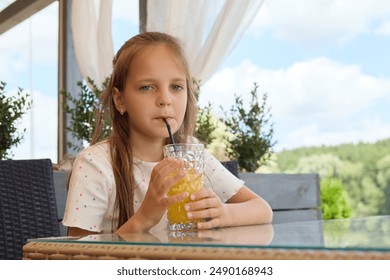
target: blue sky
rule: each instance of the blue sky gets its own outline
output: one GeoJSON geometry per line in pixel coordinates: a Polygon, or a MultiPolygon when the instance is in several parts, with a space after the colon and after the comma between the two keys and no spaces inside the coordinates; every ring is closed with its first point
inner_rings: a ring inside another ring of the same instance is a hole
{"type": "MultiPolygon", "coordinates": [[[[274,140],[278,141],[274,149],[279,150],[305,146],[332,145],[342,143],[371,142],[390,137],[390,48],[390,0],[331,0],[323,1],[301,0],[292,1],[266,0],[256,17],[236,47],[214,75],[202,87],[200,103],[204,106],[209,100],[213,105],[217,115],[221,105],[227,110],[233,103],[235,93],[247,100],[254,81],[260,85],[259,92],[267,92],[274,123],[274,140]]],[[[0,37],[0,79],[8,82],[7,89],[11,94],[19,86],[32,91],[36,101],[33,116],[34,134],[28,133],[22,146],[15,150],[16,157],[56,157],[56,128],[57,116],[55,107],[57,102],[56,91],[57,80],[56,59],[57,2],[35,16],[0,37]],[[33,47],[31,52],[29,41],[33,47]]],[[[138,1],[113,0],[113,33],[115,51],[127,39],[138,32],[138,1]]],[[[27,116],[23,124],[30,132],[31,116],[27,116]]]]}
{"type": "Polygon", "coordinates": [[[225,107],[232,103],[231,91],[244,97],[250,90],[254,81],[260,85],[259,92],[267,92],[275,124],[276,150],[305,146],[332,145],[342,143],[371,142],[390,136],[390,75],[390,1],[303,1],[288,1],[275,0],[265,2],[258,15],[238,45],[216,74],[204,85],[203,94],[216,95],[215,102],[225,107]]]}

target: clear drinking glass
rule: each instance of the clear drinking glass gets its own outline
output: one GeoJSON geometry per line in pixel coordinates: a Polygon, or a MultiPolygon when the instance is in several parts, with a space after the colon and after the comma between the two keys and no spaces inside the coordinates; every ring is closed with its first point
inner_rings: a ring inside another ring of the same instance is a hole
{"type": "MultiPolygon", "coordinates": [[[[189,195],[200,190],[203,186],[204,180],[203,178],[204,174],[204,144],[171,144],[164,146],[163,150],[165,158],[170,157],[183,160],[184,164],[182,169],[186,170],[186,176],[175,185],[170,188],[168,195],[172,196],[187,191],[189,195]]],[[[168,207],[168,211],[167,215],[168,219],[168,229],[172,231],[190,230],[196,228],[196,223],[200,220],[193,219],[189,219],[185,210],[184,207],[190,201],[189,197],[168,207]]],[[[174,176],[178,170],[168,176],[174,176]]]]}

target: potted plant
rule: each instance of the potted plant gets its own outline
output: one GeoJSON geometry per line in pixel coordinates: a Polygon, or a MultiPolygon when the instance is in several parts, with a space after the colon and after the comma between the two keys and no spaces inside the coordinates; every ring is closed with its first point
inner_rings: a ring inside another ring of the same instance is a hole
{"type": "Polygon", "coordinates": [[[6,159],[10,159],[14,156],[10,149],[15,146],[18,146],[22,141],[26,130],[25,128],[21,131],[17,131],[23,116],[31,107],[32,103],[29,94],[23,92],[23,90],[19,87],[17,94],[13,96],[7,96],[5,89],[6,83],[0,81],[0,160],[6,159]]]}
{"type": "MultiPolygon", "coordinates": [[[[212,113],[212,106],[210,102],[206,106],[202,107],[198,106],[198,113],[196,123],[196,127],[195,136],[203,143],[207,146],[211,144],[216,138],[214,133],[217,127],[216,120],[215,122],[212,113]]],[[[199,100],[201,81],[194,79],[193,82],[195,89],[195,95],[197,100],[199,100]]]]}
{"type": "MultiPolygon", "coordinates": [[[[77,152],[81,151],[91,140],[97,123],[96,115],[96,111],[100,109],[99,97],[104,90],[108,82],[107,78],[99,88],[92,79],[88,78],[88,83],[91,85],[92,89],[82,82],[78,82],[77,85],[80,89],[76,99],[71,93],[64,91],[60,92],[65,98],[68,101],[63,103],[63,109],[68,114],[70,121],[70,125],[66,129],[71,132],[72,136],[77,140],[77,144],[70,142],[67,143],[68,147],[73,149],[77,152]]],[[[107,126],[103,136],[108,135],[111,129],[110,126],[107,126]]]]}
{"type": "Polygon", "coordinates": [[[267,93],[263,94],[261,104],[257,92],[258,86],[255,82],[251,95],[251,100],[248,109],[245,108],[241,97],[235,95],[235,104],[231,107],[229,112],[225,112],[224,117],[220,119],[226,126],[224,138],[227,144],[227,154],[230,159],[237,159],[240,172],[255,172],[260,166],[264,164],[270,159],[272,152],[272,147],[277,143],[272,140],[273,134],[273,125],[271,118],[270,107],[267,106],[267,93]]]}

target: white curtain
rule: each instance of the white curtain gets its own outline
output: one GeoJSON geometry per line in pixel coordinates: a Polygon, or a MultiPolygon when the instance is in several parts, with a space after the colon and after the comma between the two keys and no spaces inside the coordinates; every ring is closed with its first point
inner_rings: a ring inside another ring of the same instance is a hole
{"type": "Polygon", "coordinates": [[[78,1],[72,1],[72,10],[71,21],[74,44],[76,58],[82,75],[86,81],[88,76],[93,79],[98,86],[111,74],[112,66],[112,61],[114,54],[111,30],[112,4],[112,0],[86,0],[78,1]]]}
{"type": "Polygon", "coordinates": [[[210,78],[232,50],[238,42],[243,34],[258,12],[264,1],[265,0],[225,0],[221,1],[213,0],[148,0],[146,30],[165,32],[180,38],[185,46],[187,54],[194,77],[204,83],[210,78]]]}
{"type": "MultiPolygon", "coordinates": [[[[181,40],[184,45],[194,77],[204,83],[210,78],[234,47],[263,4],[264,0],[149,0],[147,4],[147,17],[146,30],[165,32],[177,37],[181,40]]],[[[72,14],[72,27],[76,56],[80,70],[84,78],[91,77],[99,86],[110,73],[112,68],[112,59],[114,55],[111,31],[112,0],[84,0],[80,1],[73,1],[72,14]]]]}

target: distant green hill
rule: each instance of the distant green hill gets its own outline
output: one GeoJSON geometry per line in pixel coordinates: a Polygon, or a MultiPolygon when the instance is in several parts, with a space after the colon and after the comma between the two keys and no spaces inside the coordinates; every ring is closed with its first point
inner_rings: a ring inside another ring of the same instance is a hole
{"type": "Polygon", "coordinates": [[[361,216],[385,214],[390,214],[390,139],[385,139],[372,143],[343,144],[335,146],[306,147],[289,150],[285,150],[276,154],[274,171],[286,173],[307,173],[312,172],[319,173],[322,178],[332,177],[342,181],[351,200],[355,216],[361,216]]]}

